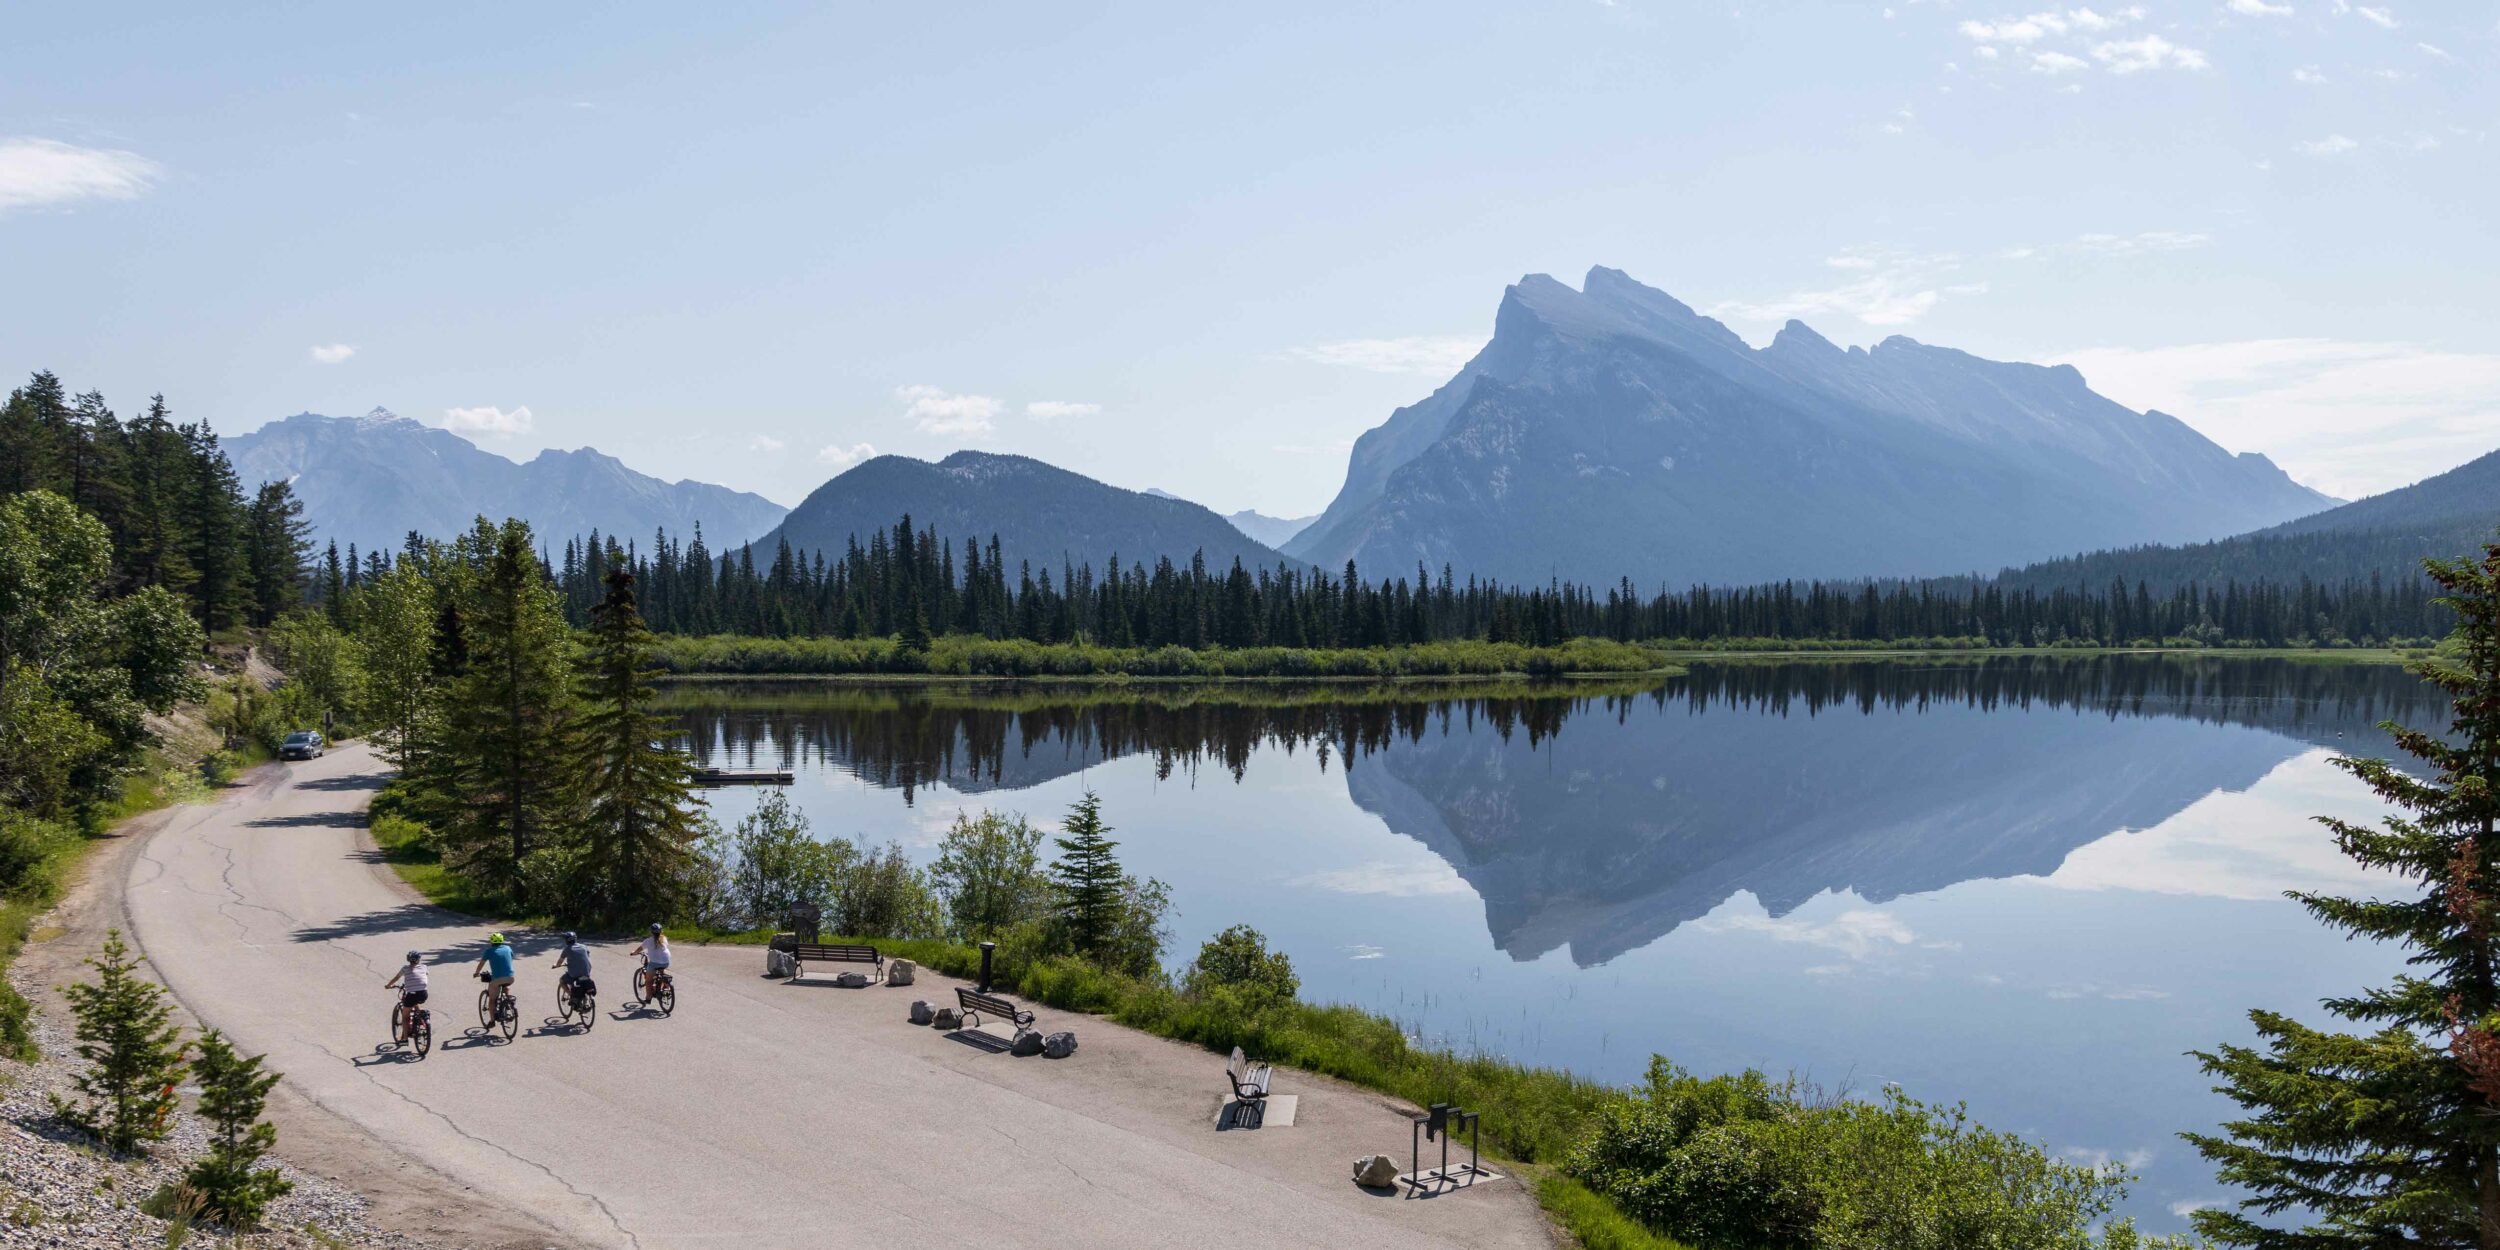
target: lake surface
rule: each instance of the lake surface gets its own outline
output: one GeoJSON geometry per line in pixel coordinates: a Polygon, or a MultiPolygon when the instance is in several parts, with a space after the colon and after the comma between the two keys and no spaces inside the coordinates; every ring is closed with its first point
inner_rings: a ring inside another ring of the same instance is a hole
{"type": "MultiPolygon", "coordinates": [[[[2395,753],[2377,721],[2445,726],[2445,699],[2396,667],[2265,660],[2025,657],[1934,663],[1832,662],[1715,665],[1651,685],[1352,688],[681,686],[670,691],[706,762],[796,769],[791,796],[821,833],[903,845],[923,863],[956,815],[995,807],[1053,825],[1085,787],[1100,793],[1127,866],[1172,884],[1174,964],[1226,925],[1249,922],[1292,956],[1308,998],[1355,1003],[1395,1017],[1424,1038],[1616,1081],[1637,1080],[1652,1052],[1704,1073],[1755,1067],[1865,1092],[1893,1082],[2080,1161],[2125,1160],[2141,1174],[2128,1210],[2152,1229],[2181,1228],[2185,1210],[2229,1196],[2177,1131],[2210,1128],[2230,1111],[2183,1052],[2249,1036],[2244,1011],[2260,1004],[2318,1021],[2317,1000],[2386,978],[2398,955],[2320,929],[2283,890],[2384,891],[2389,883],[2344,861],[2312,816],[2375,817],[2377,802],[2329,759],[2395,753]]],[[[755,791],[712,792],[724,825],[753,808],[755,791]]]]}

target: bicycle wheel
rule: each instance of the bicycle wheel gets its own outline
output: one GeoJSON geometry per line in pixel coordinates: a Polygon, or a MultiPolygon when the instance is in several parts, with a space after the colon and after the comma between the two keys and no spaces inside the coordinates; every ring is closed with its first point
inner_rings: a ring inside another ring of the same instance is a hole
{"type": "Polygon", "coordinates": [[[655,1002],[664,1017],[673,1013],[676,997],[672,977],[660,981],[654,995],[655,1002]]]}
{"type": "Polygon", "coordinates": [[[582,1029],[587,1032],[593,1027],[597,1014],[595,993],[586,993],[582,996],[580,1016],[582,1029]]]}
{"type": "Polygon", "coordinates": [[[518,1030],[518,1014],[517,999],[508,995],[503,998],[498,1014],[503,1035],[507,1042],[514,1040],[518,1030]]]}
{"type": "Polygon", "coordinates": [[[650,997],[648,983],[647,968],[637,966],[632,979],[632,988],[637,1004],[648,1004],[650,997]]]}
{"type": "Polygon", "coordinates": [[[416,1056],[421,1060],[430,1052],[433,1038],[429,1013],[420,1008],[411,1030],[411,1039],[416,1056]]]}
{"type": "Polygon", "coordinates": [[[558,997],[558,1022],[569,1022],[572,1012],[572,993],[571,986],[559,983],[556,990],[558,997]]]}
{"type": "Polygon", "coordinates": [[[409,1040],[406,1032],[404,1008],[396,1003],[392,1009],[390,1027],[393,1046],[401,1044],[409,1040]]]}
{"type": "Polygon", "coordinates": [[[491,1030],[494,1026],[496,1018],[495,991],[490,987],[480,991],[478,1002],[478,1016],[481,1030],[491,1030]]]}

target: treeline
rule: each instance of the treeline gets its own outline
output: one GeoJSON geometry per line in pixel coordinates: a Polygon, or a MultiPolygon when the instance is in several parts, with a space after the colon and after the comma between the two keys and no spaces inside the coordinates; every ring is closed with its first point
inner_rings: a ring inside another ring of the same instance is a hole
{"type": "MultiPolygon", "coordinates": [[[[917,655],[942,636],[1109,648],[1351,650],[1472,641],[1551,647],[1576,639],[1697,644],[1737,638],[1775,643],[1887,643],[2028,648],[2067,645],[2393,645],[2442,638],[2454,623],[2422,579],[2221,578],[2181,583],[2157,593],[2148,582],[2057,585],[1942,579],[1901,582],[1798,582],[1643,593],[1627,578],[1608,588],[1561,582],[1522,587],[1418,567],[1412,574],[1370,579],[1350,562],[1339,574],[1292,567],[1211,569],[1202,559],[1063,564],[1055,571],[1002,560],[998,538],[955,540],[904,519],[832,558],[779,545],[760,566],[752,546],[715,554],[698,535],[683,545],[663,530],[646,549],[595,534],[569,543],[549,562],[570,619],[581,621],[611,565],[621,560],[645,587],[648,617],[662,633],[770,638],[893,639],[917,655]]],[[[842,660],[839,671],[882,671],[866,652],[842,660]]],[[[915,662],[887,666],[893,671],[926,671],[915,662]]]]}
{"type": "Polygon", "coordinates": [[[213,634],[242,625],[265,626],[302,603],[308,582],[302,507],[286,481],[264,483],[247,493],[208,422],[176,423],[161,394],[139,415],[124,421],[95,390],[70,397],[57,376],[39,371],[0,408],[0,495],[42,490],[61,496],[104,527],[110,538],[110,568],[100,590],[109,596],[155,586],[181,596],[194,618],[213,634]]]}

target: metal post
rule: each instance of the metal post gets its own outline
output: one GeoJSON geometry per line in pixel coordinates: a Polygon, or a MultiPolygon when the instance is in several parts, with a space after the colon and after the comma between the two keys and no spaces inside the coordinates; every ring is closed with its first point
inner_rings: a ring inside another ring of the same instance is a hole
{"type": "Polygon", "coordinates": [[[982,993],[989,993],[991,988],[993,955],[996,943],[989,941],[978,943],[981,954],[981,964],[978,990],[982,993]]]}

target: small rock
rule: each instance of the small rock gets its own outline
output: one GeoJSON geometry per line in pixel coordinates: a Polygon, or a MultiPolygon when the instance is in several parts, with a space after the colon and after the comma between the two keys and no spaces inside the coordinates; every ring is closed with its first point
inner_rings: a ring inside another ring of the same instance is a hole
{"type": "Polygon", "coordinates": [[[1077,1038],[1073,1032],[1062,1031],[1052,1033],[1044,1040],[1041,1053],[1048,1058],[1058,1059],[1069,1057],[1077,1050],[1077,1038]]]}
{"type": "Polygon", "coordinates": [[[908,986],[913,984],[917,966],[911,960],[897,959],[888,962],[886,972],[886,983],[890,986],[908,986]]]}
{"type": "Polygon", "coordinates": [[[914,1025],[929,1025],[934,1017],[934,1008],[927,1000],[916,1000],[911,1005],[909,1011],[909,1022],[914,1025]]]}
{"type": "Polygon", "coordinates": [[[961,1028],[962,1018],[958,1009],[951,1007],[940,1007],[934,1011],[933,1027],[948,1030],[961,1028]]]}
{"type": "Polygon", "coordinates": [[[1045,1040],[1039,1032],[1031,1029],[1019,1029],[1012,1042],[1011,1053],[1020,1056],[1040,1055],[1045,1049],[1045,1040]]]}
{"type": "Polygon", "coordinates": [[[1388,1155],[1376,1154],[1355,1160],[1353,1167],[1353,1181],[1358,1185],[1370,1188],[1388,1188],[1394,1184],[1398,1175],[1398,1165],[1388,1155]]]}
{"type": "Polygon", "coordinates": [[[834,980],[835,985],[845,988],[863,988],[870,984],[869,978],[864,974],[854,971],[840,973],[834,980]]]}
{"type": "Polygon", "coordinates": [[[773,978],[788,978],[797,976],[797,964],[789,952],[781,949],[769,949],[767,955],[766,976],[773,978]]]}

